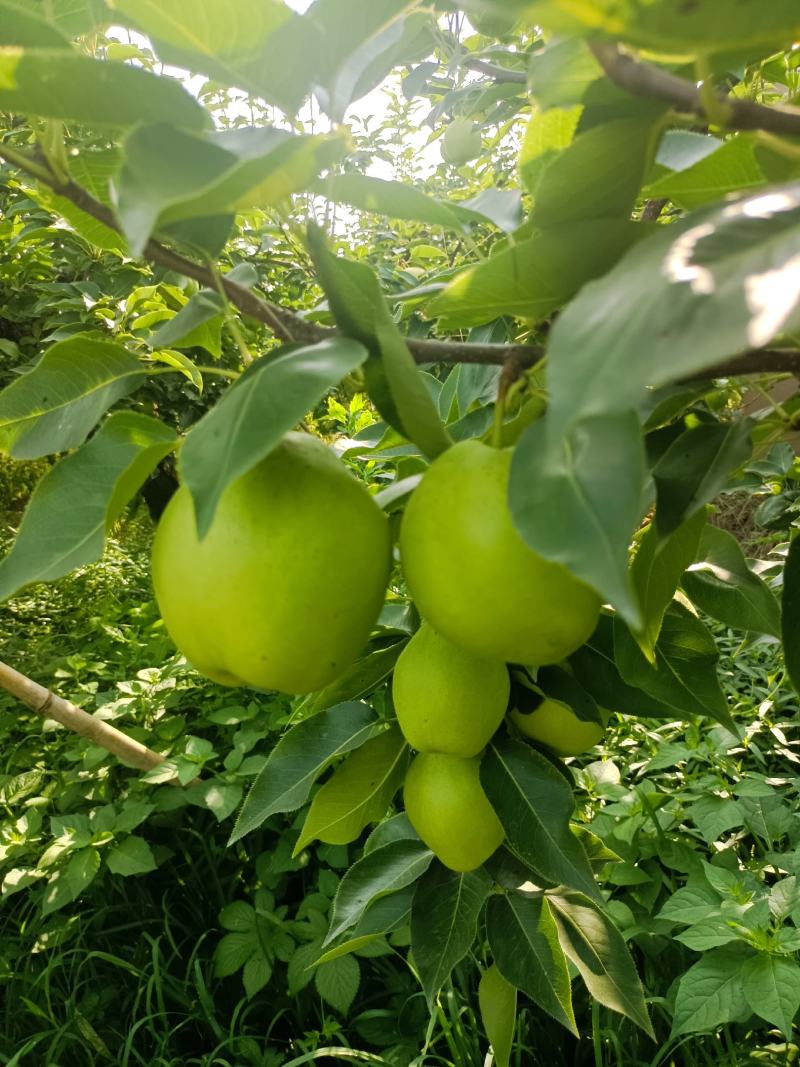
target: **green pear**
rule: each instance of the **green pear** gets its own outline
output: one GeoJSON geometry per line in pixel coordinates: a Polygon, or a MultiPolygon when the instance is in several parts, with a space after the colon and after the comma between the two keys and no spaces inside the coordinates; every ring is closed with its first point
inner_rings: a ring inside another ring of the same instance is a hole
{"type": "Polygon", "coordinates": [[[404,789],[404,802],[407,816],[422,840],[436,855],[442,863],[454,870],[463,872],[477,868],[487,860],[503,841],[504,831],[481,785],[479,776],[480,760],[476,758],[467,759],[446,754],[422,752],[414,758],[407,774],[404,789]]]}
{"type": "Polygon", "coordinates": [[[544,699],[540,705],[528,714],[514,709],[510,714],[510,719],[524,735],[543,744],[557,755],[562,757],[578,755],[597,745],[603,736],[611,713],[604,709],[600,709],[603,726],[597,723],[579,719],[568,705],[552,699],[544,699]]]}
{"type": "Polygon", "coordinates": [[[560,564],[546,560],[525,544],[512,522],[507,496],[512,449],[494,449],[474,439],[454,445],[435,460],[410,498],[403,520],[400,537],[402,562],[408,585],[422,615],[446,638],[482,657],[537,666],[559,662],[585,642],[595,628],[601,603],[597,594],[560,564]]]}
{"type": "Polygon", "coordinates": [[[478,156],[482,148],[482,140],[480,130],[472,121],[464,118],[456,118],[448,125],[443,136],[441,147],[441,153],[444,161],[457,166],[462,165],[478,156]]]}
{"type": "Polygon", "coordinates": [[[182,653],[201,673],[220,683],[300,694],[318,690],[334,681],[353,662],[365,643],[382,605],[390,567],[390,540],[387,519],[366,490],[320,440],[306,434],[291,433],[257,466],[225,488],[206,538],[198,540],[192,499],[187,487],[181,487],[170,502],[160,522],[153,547],[152,572],[156,596],[166,628],[182,653]]]}
{"type": "Polygon", "coordinates": [[[479,657],[453,644],[424,622],[398,658],[393,677],[393,698],[398,720],[404,736],[412,747],[422,752],[433,751],[464,757],[475,756],[484,748],[501,723],[507,707],[510,687],[508,671],[503,662],[479,657]]]}

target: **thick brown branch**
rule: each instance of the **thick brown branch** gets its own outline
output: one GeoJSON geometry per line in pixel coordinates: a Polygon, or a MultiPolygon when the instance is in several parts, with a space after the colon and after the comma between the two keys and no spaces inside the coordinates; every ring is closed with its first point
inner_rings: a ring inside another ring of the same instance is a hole
{"type": "Polygon", "coordinates": [[[527,77],[524,72],[512,70],[480,59],[471,58],[465,60],[463,64],[468,68],[484,74],[492,78],[497,82],[512,83],[525,85],[527,82],[527,77]]]}
{"type": "MultiPolygon", "coordinates": [[[[634,95],[664,101],[680,112],[707,117],[699,89],[695,84],[661,69],[652,64],[637,60],[626,54],[613,44],[597,42],[590,47],[608,77],[620,87],[634,95]]],[[[719,114],[725,116],[725,125],[732,130],[762,130],[777,134],[800,136],[800,110],[777,105],[768,107],[744,100],[718,95],[719,114]]]]}

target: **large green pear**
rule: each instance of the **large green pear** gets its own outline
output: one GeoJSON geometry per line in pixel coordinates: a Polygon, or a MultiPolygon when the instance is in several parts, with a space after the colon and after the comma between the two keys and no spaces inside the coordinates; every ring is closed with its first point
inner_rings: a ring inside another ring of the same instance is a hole
{"type": "Polygon", "coordinates": [[[387,519],[366,490],[321,441],[307,434],[291,433],[258,465],[226,488],[208,533],[201,542],[198,538],[192,499],[186,487],[179,488],[160,521],[153,548],[152,571],[156,596],[166,627],[181,652],[200,672],[223,684],[278,690],[294,694],[311,692],[330,684],[353,662],[367,639],[383,603],[390,567],[390,540],[387,519]]]}
{"type": "Polygon", "coordinates": [[[479,127],[470,120],[463,118],[456,118],[446,127],[441,146],[441,153],[444,161],[454,165],[460,166],[479,155],[482,147],[482,140],[479,127]]]}
{"type": "Polygon", "coordinates": [[[456,871],[469,871],[483,864],[504,840],[504,831],[482,787],[479,776],[480,760],[476,758],[467,759],[446,754],[422,752],[415,757],[406,776],[404,795],[406,814],[420,837],[445,865],[456,871]]]}
{"type": "Polygon", "coordinates": [[[512,523],[507,494],[512,449],[495,449],[473,439],[455,444],[435,460],[410,498],[399,535],[402,561],[409,588],[422,615],[446,638],[478,655],[526,665],[544,665],[559,662],[585,642],[594,630],[601,605],[597,594],[560,564],[548,561],[527,546],[512,523]]]}
{"type": "Polygon", "coordinates": [[[524,735],[543,744],[558,756],[576,756],[595,746],[603,737],[610,713],[604,709],[599,710],[604,724],[579,719],[568,705],[552,699],[544,699],[540,705],[528,714],[514,709],[509,717],[524,735]]]}
{"type": "Polygon", "coordinates": [[[424,621],[398,658],[394,673],[392,693],[398,720],[404,736],[412,747],[422,752],[433,751],[464,757],[475,756],[484,748],[501,723],[508,703],[510,682],[507,668],[503,662],[480,657],[448,641],[424,621]]]}

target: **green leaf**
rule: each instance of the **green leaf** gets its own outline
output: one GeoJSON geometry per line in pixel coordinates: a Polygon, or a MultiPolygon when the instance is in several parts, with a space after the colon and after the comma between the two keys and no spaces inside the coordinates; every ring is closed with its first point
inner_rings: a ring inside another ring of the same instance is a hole
{"type": "Polygon", "coordinates": [[[227,977],[237,972],[258,949],[258,940],[254,930],[246,932],[234,932],[226,934],[218,944],[214,954],[214,973],[216,977],[227,977]]]}
{"type": "Polygon", "coordinates": [[[532,53],[529,68],[529,87],[540,108],[566,107],[581,103],[589,85],[603,76],[602,69],[584,41],[574,38],[565,38],[549,42],[542,48],[532,53]]]}
{"type": "Polygon", "coordinates": [[[675,708],[656,700],[639,688],[628,685],[619,673],[614,656],[613,619],[607,615],[601,615],[597,628],[588,641],[569,658],[570,665],[578,681],[595,699],[599,706],[628,715],[649,717],[670,720],[675,718],[675,708]]]}
{"type": "Polygon", "coordinates": [[[516,988],[503,977],[497,966],[493,963],[481,976],[478,993],[481,1016],[486,1033],[491,1045],[495,1064],[499,1067],[509,1067],[516,1022],[517,998],[516,988]]]}
{"type": "Polygon", "coordinates": [[[590,418],[574,425],[569,437],[561,438],[549,432],[548,417],[528,426],[515,450],[510,473],[509,502],[514,523],[524,540],[545,558],[559,562],[601,594],[634,626],[640,622],[640,609],[632,589],[628,566],[628,546],[641,517],[645,469],[645,458],[638,418],[631,412],[614,416],[590,418]]]}
{"type": "Polygon", "coordinates": [[[16,459],[30,459],[68,450],[82,444],[103,413],[114,403],[138,387],[146,372],[139,360],[121,345],[84,336],[62,341],[52,345],[34,368],[14,381],[0,395],[0,449],[16,459]]]}
{"type": "Polygon", "coordinates": [[[717,150],[705,155],[690,167],[666,175],[651,183],[643,193],[650,199],[668,198],[685,210],[693,210],[711,201],[720,199],[730,193],[758,187],[765,184],[765,178],[754,156],[754,141],[750,136],[741,134],[719,144],[717,150]]]}
{"type": "Polygon", "coordinates": [[[644,622],[643,630],[635,632],[636,639],[647,658],[653,662],[655,646],[660,633],[664,614],[670,603],[685,571],[696,559],[702,530],[706,524],[706,516],[704,510],[699,510],[664,540],[660,538],[654,526],[649,524],[642,536],[631,569],[632,581],[641,605],[644,622]]]}
{"type": "Polygon", "coordinates": [[[232,932],[250,932],[255,929],[256,919],[254,908],[245,901],[237,900],[223,908],[219,916],[220,925],[225,929],[232,932]]]}
{"type": "Polygon", "coordinates": [[[315,184],[314,191],[334,202],[348,204],[360,210],[374,212],[398,219],[417,221],[460,231],[468,230],[471,224],[493,222],[491,218],[461,204],[439,200],[404,182],[386,180],[354,173],[331,176],[315,184]]]}
{"type": "Polygon", "coordinates": [[[323,690],[311,695],[300,705],[304,711],[315,713],[342,701],[364,698],[392,673],[395,664],[405,645],[405,641],[398,641],[393,644],[369,652],[358,660],[335,681],[323,690]]]}
{"type": "Polygon", "coordinates": [[[701,537],[697,557],[697,561],[682,578],[682,586],[689,598],[702,612],[734,628],[781,637],[781,611],[779,602],[767,584],[750,570],[739,543],[733,535],[715,526],[707,525],[701,537]]]}
{"type": "Polygon", "coordinates": [[[361,974],[358,961],[351,956],[343,956],[322,964],[317,969],[314,975],[315,986],[322,999],[343,1016],[347,1015],[358,991],[361,974]]]}
{"type": "Polygon", "coordinates": [[[319,958],[318,963],[322,963],[359,950],[366,945],[372,943],[393,930],[407,925],[410,921],[413,897],[417,886],[411,884],[392,894],[380,897],[369,906],[361,919],[345,940],[327,950],[319,958]]]}
{"type": "Polygon", "coordinates": [[[133,253],[140,255],[151,233],[157,228],[191,219],[214,217],[249,208],[273,206],[287,200],[292,193],[309,186],[321,170],[342,156],[346,147],[340,134],[300,136],[272,127],[244,127],[200,135],[183,131],[163,122],[136,127],[124,141],[124,163],[119,178],[117,214],[133,253]]]}
{"type": "Polygon", "coordinates": [[[110,416],[92,438],[77,451],[65,457],[40,480],[31,497],[12,548],[0,563],[0,602],[31,582],[56,580],[79,566],[96,561],[102,554],[106,533],[158,463],[175,447],[177,439],[173,431],[158,420],[133,412],[119,412],[110,416]]]}
{"type": "Polygon", "coordinates": [[[325,394],[347,374],[362,364],[367,355],[365,349],[352,339],[335,337],[310,346],[289,349],[276,357],[257,360],[248,371],[191,430],[181,451],[180,468],[183,480],[194,497],[199,535],[203,537],[209,529],[219,501],[226,487],[258,464],[325,394]]]}
{"type": "Polygon", "coordinates": [[[107,868],[114,874],[125,876],[145,873],[155,869],[157,865],[149,844],[142,838],[131,834],[106,854],[107,868]]]}
{"type": "Polygon", "coordinates": [[[320,53],[320,65],[315,77],[316,93],[323,109],[336,122],[342,122],[349,104],[379,84],[395,65],[429,55],[434,44],[430,16],[425,12],[412,12],[415,0],[372,0],[368,6],[361,0],[318,0],[309,13],[309,19],[319,30],[324,43],[320,53]]]}
{"type": "Polygon", "coordinates": [[[175,347],[187,348],[197,346],[205,348],[211,355],[218,358],[221,353],[221,328],[224,316],[224,304],[219,294],[210,289],[203,289],[193,295],[181,310],[145,340],[151,349],[161,349],[175,347]]]}
{"type": "Polygon", "coordinates": [[[408,748],[398,727],[394,727],[367,742],[346,758],[315,796],[292,855],[297,855],[311,840],[318,839],[329,844],[347,844],[358,837],[366,825],[381,818],[403,779],[408,759],[408,748]]]}
{"type": "Polygon", "coordinates": [[[698,211],[671,225],[659,227],[646,239],[638,243],[601,279],[585,287],[557,320],[550,336],[548,370],[551,405],[549,416],[558,427],[591,414],[624,412],[640,404],[648,387],[657,387],[694,375],[737,353],[768,344],[778,333],[788,333],[800,324],[799,292],[794,282],[795,260],[800,223],[800,183],[772,187],[769,192],[698,211]]]}
{"type": "Polygon", "coordinates": [[[86,33],[111,21],[111,14],[105,4],[105,0],[48,0],[47,9],[49,19],[64,33],[71,37],[86,33]]]}
{"type": "Polygon", "coordinates": [[[540,1007],[576,1036],[577,1030],[572,1006],[571,985],[567,962],[559,942],[555,920],[546,898],[540,894],[509,893],[492,896],[487,909],[487,932],[490,948],[499,972],[512,985],[522,990],[540,1007]]]}
{"type": "Polygon", "coordinates": [[[629,217],[654,154],[657,132],[651,117],[618,119],[597,125],[583,132],[579,130],[574,140],[555,157],[542,175],[534,194],[533,223],[540,227],[554,228],[581,220],[592,221],[600,218],[629,217]]]}
{"type": "Polygon", "coordinates": [[[396,840],[367,853],[349,869],[342,879],[333,902],[329,930],[323,945],[328,945],[350,927],[357,925],[369,907],[380,898],[396,892],[413,883],[428,869],[434,854],[419,840],[396,840]]]}
{"type": "Polygon", "coordinates": [[[744,992],[743,975],[743,966],[752,953],[738,945],[718,948],[707,953],[680,978],[676,996],[671,1037],[675,1037],[681,1034],[711,1031],[728,1022],[743,1021],[750,1016],[751,1010],[744,992]]]}
{"type": "Polygon", "coordinates": [[[558,31],[579,32],[581,27],[590,32],[604,31],[642,47],[670,55],[674,60],[743,49],[748,52],[757,47],[771,51],[787,45],[800,34],[800,16],[793,0],[776,0],[765,9],[758,0],[714,0],[713,4],[700,3],[687,8],[683,0],[661,0],[643,5],[633,0],[596,0],[584,5],[576,5],[564,0],[532,0],[526,7],[532,23],[558,31]]]}
{"type": "Polygon", "coordinates": [[[640,688],[657,700],[672,707],[679,717],[697,714],[709,715],[736,735],[737,728],[730,716],[726,699],[716,674],[716,664],[719,654],[713,636],[700,620],[681,603],[673,602],[664,615],[661,634],[655,648],[655,662],[648,662],[630,631],[619,619],[615,621],[614,634],[615,659],[624,680],[630,685],[640,688]]]}
{"type": "Polygon", "coordinates": [[[543,105],[544,109],[535,112],[529,121],[521,147],[519,160],[520,176],[527,190],[532,196],[536,195],[539,185],[552,162],[572,142],[582,111],[581,107],[566,107],[562,106],[548,107],[543,105]]]}
{"type": "Polygon", "coordinates": [[[176,126],[197,130],[206,127],[210,121],[207,113],[176,79],[154,75],[139,67],[97,60],[75,53],[40,49],[3,48],[0,52],[0,110],[79,122],[90,126],[126,127],[137,123],[159,121],[166,113],[176,126]]]}
{"type": "Polygon", "coordinates": [[[296,110],[311,87],[319,42],[312,23],[293,14],[286,4],[277,0],[240,0],[233,6],[226,0],[201,0],[189,5],[181,0],[113,0],[112,5],[125,24],[132,25],[151,38],[160,57],[167,63],[205,75],[223,84],[237,86],[278,105],[290,114],[296,110]],[[305,41],[305,52],[300,50],[305,41]]]}
{"type": "MultiPolygon", "coordinates": [[[[41,184],[31,193],[33,199],[47,210],[64,218],[78,234],[98,248],[125,253],[127,246],[124,236],[116,230],[94,218],[66,197],[56,195],[53,191],[41,184]]],[[[68,163],[71,178],[107,207],[111,205],[109,186],[119,167],[119,154],[116,149],[95,151],[85,148],[69,156],[68,163]]]]}
{"type": "Polygon", "coordinates": [[[14,3],[1,2],[0,7],[0,47],[8,47],[54,49],[70,50],[72,46],[70,39],[45,19],[38,16],[35,12],[26,10],[14,3]]]}
{"type": "Polygon", "coordinates": [[[538,322],[571,299],[584,283],[605,273],[642,233],[628,220],[597,219],[550,229],[513,244],[482,262],[459,273],[449,285],[428,304],[427,312],[438,319],[442,330],[465,328],[485,323],[506,314],[538,322]]]}
{"type": "Polygon", "coordinates": [[[308,233],[309,247],[320,281],[325,291],[340,332],[366,346],[370,354],[364,370],[370,396],[383,417],[421,449],[431,459],[449,447],[451,441],[440,419],[437,408],[401,334],[394,323],[374,271],[366,264],[336,257],[327,247],[321,229],[310,227],[308,233]]]}
{"type": "Polygon", "coordinates": [[[100,854],[95,848],[83,848],[73,854],[65,865],[57,870],[48,883],[43,899],[42,914],[46,916],[78,898],[83,891],[92,881],[98,872],[100,864],[100,854]]]}
{"type": "Polygon", "coordinates": [[[346,703],[332,708],[300,723],[289,730],[272,749],[265,765],[255,780],[239,815],[229,841],[230,845],[263,824],[271,815],[296,809],[305,804],[315,780],[336,756],[345,754],[361,746],[374,734],[378,722],[369,706],[361,703],[346,703]]]}
{"type": "Polygon", "coordinates": [[[546,894],[555,915],[561,945],[566,955],[578,970],[591,995],[603,1005],[628,1017],[651,1037],[655,1037],[645,1004],[643,991],[633,960],[622,936],[602,907],[582,894],[557,892],[546,894]]]}
{"type": "Polygon", "coordinates": [[[550,761],[526,744],[506,738],[492,743],[481,763],[481,783],[506,833],[506,845],[534,870],[550,881],[581,889],[593,897],[599,895],[586,854],[569,827],[575,804],[568,782],[550,761]]]}
{"type": "Polygon", "coordinates": [[[245,963],[242,976],[243,983],[247,997],[252,997],[262,989],[269,981],[272,975],[272,964],[260,950],[250,957],[245,963]]]}
{"type": "Polygon", "coordinates": [[[453,871],[438,862],[422,877],[416,888],[411,915],[411,949],[429,1007],[456,964],[467,954],[476,937],[478,917],[492,886],[491,878],[481,868],[466,873],[453,871]]]}
{"type": "Polygon", "coordinates": [[[784,657],[787,672],[796,691],[800,694],[800,643],[797,639],[797,635],[800,631],[800,538],[796,537],[790,544],[784,568],[784,580],[782,596],[782,638],[784,657]]]}
{"type": "Polygon", "coordinates": [[[752,446],[750,435],[754,424],[750,418],[741,418],[729,423],[709,423],[687,429],[670,446],[654,467],[653,474],[657,492],[657,503],[655,523],[659,534],[664,537],[676,530],[683,522],[714,499],[727,483],[732,471],[743,464],[751,454],[752,446]]]}
{"type": "Polygon", "coordinates": [[[791,1038],[793,1020],[800,1006],[800,968],[796,960],[760,953],[745,962],[741,970],[741,975],[744,993],[748,1003],[753,1012],[781,1030],[788,1042],[791,1038]]]}

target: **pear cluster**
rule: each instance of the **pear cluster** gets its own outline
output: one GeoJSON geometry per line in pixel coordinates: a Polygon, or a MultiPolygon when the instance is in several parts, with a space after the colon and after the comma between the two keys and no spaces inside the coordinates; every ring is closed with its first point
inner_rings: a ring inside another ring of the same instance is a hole
{"type": "MultiPolygon", "coordinates": [[[[503,829],[479,781],[480,754],[503,720],[509,698],[508,662],[539,666],[560,662],[584,642],[596,627],[600,606],[598,595],[559,564],[547,561],[525,544],[513,524],[507,501],[511,449],[495,449],[474,440],[454,445],[434,462],[413,494],[404,515],[400,537],[401,558],[409,589],[425,621],[397,661],[392,692],[399,723],[409,744],[418,752],[407,775],[404,796],[407,815],[422,839],[448,867],[463,872],[486,862],[503,840],[503,829]]],[[[595,744],[597,724],[581,722],[566,706],[546,700],[534,714],[514,717],[522,732],[559,751],[563,730],[573,718],[583,732],[577,743],[595,744]]]]}
{"type": "MultiPolygon", "coordinates": [[[[507,714],[510,690],[508,663],[543,666],[561,661],[585,641],[596,626],[600,605],[597,595],[562,566],[544,559],[526,545],[514,527],[506,498],[512,452],[470,440],[454,445],[431,465],[408,503],[400,532],[401,560],[409,588],[424,620],[398,659],[391,688],[399,725],[415,753],[404,787],[405,810],[419,835],[446,865],[461,872],[482,865],[500,845],[505,834],[480,781],[480,756],[507,714]]],[[[362,651],[382,607],[391,567],[391,540],[387,518],[365,488],[318,438],[292,432],[263,460],[224,489],[206,536],[199,537],[192,495],[183,485],[169,503],[156,532],[152,562],[153,583],[164,623],[179,649],[201,673],[223,684],[302,694],[323,689],[342,675],[362,651]]],[[[600,740],[601,726],[579,720],[566,706],[546,699],[530,714],[512,709],[510,717],[520,732],[566,756],[583,750],[600,740]]]]}

